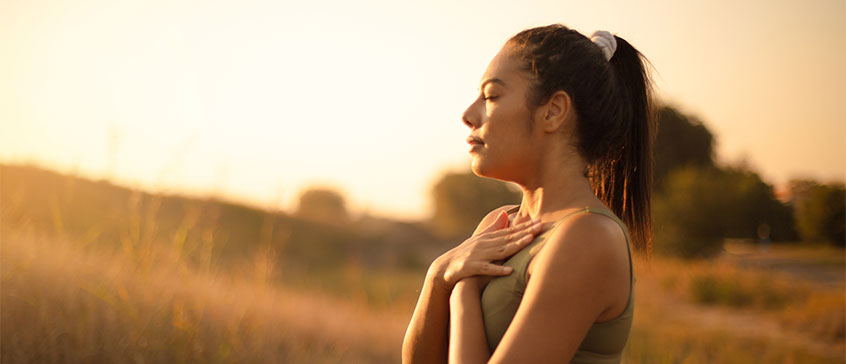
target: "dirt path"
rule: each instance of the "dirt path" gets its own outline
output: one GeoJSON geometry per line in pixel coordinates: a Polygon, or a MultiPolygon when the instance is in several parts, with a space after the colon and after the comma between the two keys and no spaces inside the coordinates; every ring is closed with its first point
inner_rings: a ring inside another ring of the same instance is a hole
{"type": "Polygon", "coordinates": [[[765,246],[743,243],[726,243],[725,250],[718,259],[744,269],[763,270],[781,273],[791,278],[808,282],[825,287],[845,289],[846,285],[846,251],[830,246],[783,246],[775,245],[765,246]]]}

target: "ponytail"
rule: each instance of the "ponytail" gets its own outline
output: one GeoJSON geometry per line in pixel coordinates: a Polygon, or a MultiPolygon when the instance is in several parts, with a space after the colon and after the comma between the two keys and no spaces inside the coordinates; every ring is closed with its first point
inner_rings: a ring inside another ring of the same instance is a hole
{"type": "Polygon", "coordinates": [[[648,255],[651,251],[652,233],[651,205],[650,200],[653,181],[653,150],[655,127],[652,111],[650,82],[642,54],[621,37],[615,37],[617,44],[616,51],[610,61],[617,96],[618,118],[617,124],[625,131],[619,148],[596,160],[589,169],[593,171],[590,181],[596,195],[620,217],[629,228],[633,245],[640,251],[648,255]]]}

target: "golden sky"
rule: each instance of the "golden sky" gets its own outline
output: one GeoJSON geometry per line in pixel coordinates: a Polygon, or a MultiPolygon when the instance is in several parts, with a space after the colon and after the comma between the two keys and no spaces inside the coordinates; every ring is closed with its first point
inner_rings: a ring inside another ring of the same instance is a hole
{"type": "Polygon", "coordinates": [[[411,218],[428,215],[428,189],[441,172],[470,166],[460,114],[473,98],[486,65],[506,39],[523,28],[560,22],[587,34],[601,28],[625,38],[649,58],[657,71],[656,86],[662,99],[702,119],[717,137],[718,158],[725,162],[746,161],[770,183],[781,184],[794,176],[842,181],[846,175],[846,96],[846,0],[784,1],[440,1],[289,2],[279,1],[5,0],[0,5],[0,162],[28,162],[150,189],[222,194],[268,207],[293,208],[297,194],[308,185],[321,184],[342,189],[355,210],[411,218]]]}

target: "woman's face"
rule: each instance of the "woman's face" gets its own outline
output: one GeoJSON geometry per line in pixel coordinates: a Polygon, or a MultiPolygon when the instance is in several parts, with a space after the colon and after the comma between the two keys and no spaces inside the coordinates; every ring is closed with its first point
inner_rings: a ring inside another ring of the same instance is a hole
{"type": "Polygon", "coordinates": [[[470,145],[470,153],[472,157],[472,170],[478,175],[502,180],[520,182],[522,176],[529,172],[540,151],[540,131],[534,127],[535,120],[527,105],[527,93],[532,85],[527,73],[519,68],[519,61],[509,56],[509,52],[506,45],[491,61],[482,78],[478,96],[464,112],[462,120],[470,129],[470,136],[466,139],[470,145]]]}

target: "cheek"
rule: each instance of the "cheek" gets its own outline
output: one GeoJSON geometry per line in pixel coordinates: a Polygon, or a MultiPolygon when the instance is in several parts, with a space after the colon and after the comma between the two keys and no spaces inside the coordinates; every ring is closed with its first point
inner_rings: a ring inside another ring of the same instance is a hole
{"type": "Polygon", "coordinates": [[[493,120],[491,134],[495,134],[497,142],[506,144],[510,147],[514,147],[522,145],[528,142],[531,136],[530,129],[531,118],[527,110],[520,108],[513,108],[507,109],[503,107],[497,110],[491,114],[491,120],[493,120]]]}

